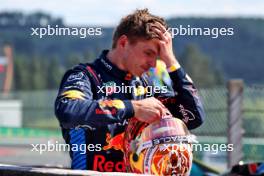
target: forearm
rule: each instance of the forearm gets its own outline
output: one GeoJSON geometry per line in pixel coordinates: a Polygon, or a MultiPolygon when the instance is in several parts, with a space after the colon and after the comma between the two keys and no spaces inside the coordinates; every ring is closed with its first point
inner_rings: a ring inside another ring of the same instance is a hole
{"type": "Polygon", "coordinates": [[[173,71],[169,72],[170,77],[172,81],[172,86],[175,93],[175,97],[162,97],[162,95],[159,99],[164,102],[164,103],[174,116],[180,118],[185,122],[189,129],[192,129],[197,127],[201,125],[204,120],[205,116],[205,115],[202,103],[200,98],[198,94],[198,91],[191,80],[186,74],[183,68],[178,68],[173,71]]]}
{"type": "Polygon", "coordinates": [[[61,125],[65,128],[72,128],[81,125],[88,125],[92,127],[105,126],[109,124],[117,123],[129,118],[133,116],[134,112],[132,105],[130,100],[123,100],[125,101],[117,100],[108,100],[104,101],[100,100],[69,100],[65,103],[63,100],[57,99],[55,105],[55,112],[58,119],[61,125]]]}

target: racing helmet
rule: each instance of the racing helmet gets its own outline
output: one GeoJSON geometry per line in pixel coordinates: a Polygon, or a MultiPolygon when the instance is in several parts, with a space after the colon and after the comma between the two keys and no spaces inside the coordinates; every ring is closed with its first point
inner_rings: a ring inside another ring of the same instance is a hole
{"type": "Polygon", "coordinates": [[[195,141],[194,136],[190,134],[186,126],[180,119],[170,116],[166,116],[159,121],[149,124],[139,121],[135,118],[130,119],[124,135],[124,155],[125,165],[128,172],[138,173],[142,174],[161,175],[179,175],[183,176],[191,174],[190,173],[192,162],[192,157],[191,142],[195,141]]]}

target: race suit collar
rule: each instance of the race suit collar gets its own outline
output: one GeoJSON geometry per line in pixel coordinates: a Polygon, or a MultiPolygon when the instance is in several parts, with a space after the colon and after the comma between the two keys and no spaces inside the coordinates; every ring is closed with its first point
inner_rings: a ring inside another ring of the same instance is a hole
{"type": "Polygon", "coordinates": [[[98,60],[99,68],[103,69],[107,72],[108,72],[116,77],[121,79],[124,80],[132,80],[134,77],[128,72],[124,71],[120,69],[114,64],[106,57],[108,52],[110,51],[108,50],[103,50],[98,60]]]}

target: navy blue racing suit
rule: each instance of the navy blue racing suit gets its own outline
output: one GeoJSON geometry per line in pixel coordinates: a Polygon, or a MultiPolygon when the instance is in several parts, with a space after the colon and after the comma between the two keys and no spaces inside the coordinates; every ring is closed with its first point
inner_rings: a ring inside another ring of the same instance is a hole
{"type": "Polygon", "coordinates": [[[204,119],[204,110],[196,89],[191,80],[186,77],[185,71],[181,68],[169,73],[172,83],[171,91],[154,91],[152,82],[145,73],[140,77],[131,76],[133,75],[120,69],[108,60],[106,56],[108,51],[105,49],[97,60],[90,64],[80,64],[67,71],[63,77],[55,103],[55,113],[59,121],[65,141],[70,147],[71,169],[93,170],[113,172],[117,171],[121,172],[125,170],[122,150],[120,146],[121,135],[124,131],[129,119],[134,116],[134,110],[130,100],[138,100],[154,96],[157,98],[169,109],[173,116],[183,120],[189,129],[193,129],[201,125],[204,119]],[[130,87],[136,88],[131,91],[130,87]],[[125,90],[121,88],[129,88],[125,90]]]}

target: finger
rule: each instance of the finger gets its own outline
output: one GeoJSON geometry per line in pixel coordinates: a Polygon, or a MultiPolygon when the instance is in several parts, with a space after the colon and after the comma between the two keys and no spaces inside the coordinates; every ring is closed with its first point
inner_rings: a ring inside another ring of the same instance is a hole
{"type": "Polygon", "coordinates": [[[163,34],[164,33],[167,31],[165,27],[160,23],[159,22],[155,22],[152,26],[157,28],[161,30],[163,34]]]}
{"type": "Polygon", "coordinates": [[[157,22],[158,23],[155,23],[154,27],[158,28],[162,33],[164,36],[171,37],[172,35],[169,30],[170,29],[166,29],[165,26],[164,26],[161,24],[157,22]]]}
{"type": "Polygon", "coordinates": [[[153,28],[153,30],[161,39],[162,40],[167,41],[168,40],[164,34],[164,32],[163,34],[161,30],[157,28],[153,28]]]}
{"type": "Polygon", "coordinates": [[[154,110],[156,111],[152,111],[152,113],[144,117],[147,117],[143,119],[142,120],[148,123],[151,123],[159,119],[159,110],[154,110]]]}
{"type": "Polygon", "coordinates": [[[150,118],[147,120],[147,123],[151,124],[152,123],[158,120],[158,117],[157,119],[158,116],[154,116],[150,118]]]}
{"type": "Polygon", "coordinates": [[[166,108],[164,104],[159,100],[156,98],[155,99],[155,100],[159,106],[164,107],[162,108],[166,108]]]}
{"type": "MultiPolygon", "coordinates": [[[[160,40],[159,43],[160,51],[163,51],[167,49],[168,40],[167,42],[163,40],[160,40]]],[[[160,52],[159,54],[161,54],[160,52]]],[[[162,58],[161,57],[161,59],[162,59],[162,58]]]]}
{"type": "Polygon", "coordinates": [[[160,119],[164,116],[166,115],[166,108],[165,108],[161,106],[157,107],[159,111],[159,119],[160,119]]]}
{"type": "Polygon", "coordinates": [[[167,31],[154,24],[151,25],[151,30],[157,34],[160,38],[165,35],[163,34],[166,33],[166,32],[167,31]]]}
{"type": "Polygon", "coordinates": [[[172,116],[171,112],[166,108],[166,115],[171,116],[172,116]]]}
{"type": "Polygon", "coordinates": [[[167,108],[163,108],[162,114],[161,118],[167,116],[167,112],[168,112],[167,108]]]}
{"type": "Polygon", "coordinates": [[[166,111],[164,116],[162,117],[165,118],[172,117],[172,115],[170,111],[166,108],[166,111]]]}
{"type": "Polygon", "coordinates": [[[158,100],[159,105],[164,108],[166,108],[164,104],[160,101],[158,100]]]}
{"type": "Polygon", "coordinates": [[[165,31],[163,35],[169,37],[167,38],[172,38],[172,35],[170,31],[168,30],[166,30],[166,33],[165,31]]]}

